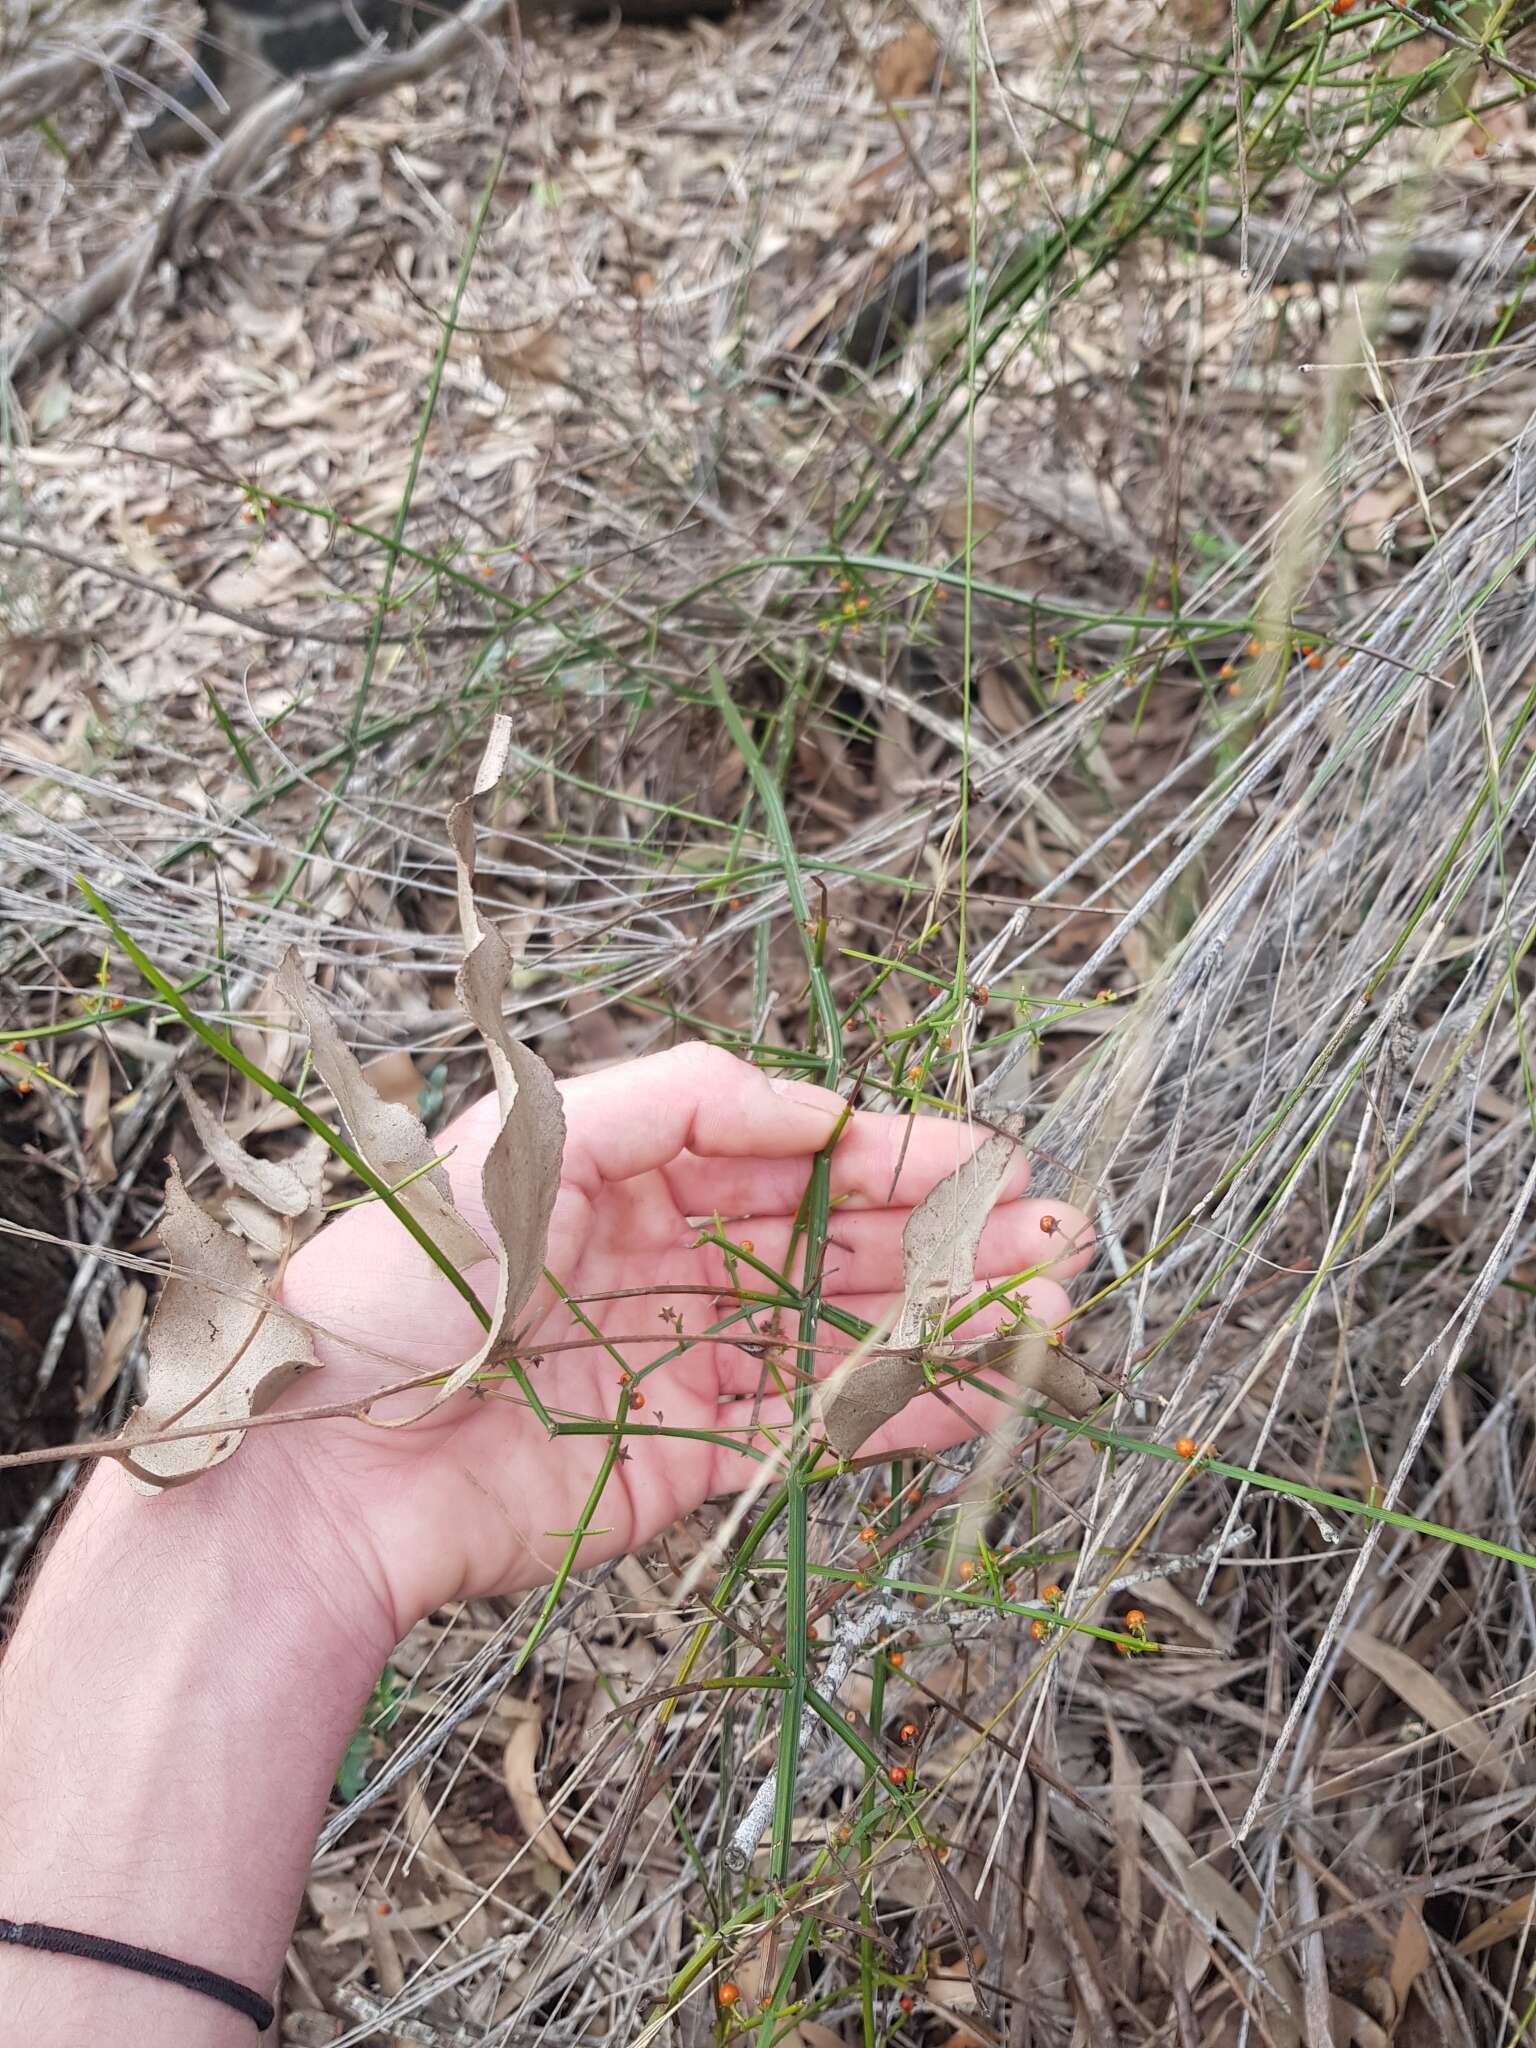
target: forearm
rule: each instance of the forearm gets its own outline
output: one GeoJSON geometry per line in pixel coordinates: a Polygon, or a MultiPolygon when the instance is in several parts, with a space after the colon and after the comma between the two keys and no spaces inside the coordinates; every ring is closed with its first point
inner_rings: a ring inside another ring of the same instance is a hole
{"type": "MultiPolygon", "coordinates": [[[[49,1555],[0,1665],[0,1918],[55,1924],[165,1952],[270,1995],[288,1941],[328,1786],[394,1635],[382,1606],[360,1594],[318,1511],[310,1512],[290,1455],[254,1434],[232,1460],[183,1490],[151,1499],[135,1494],[114,1466],[93,1476],[49,1555]]],[[[131,2028],[166,2048],[250,2048],[251,2022],[196,1994],[105,1965],[0,1946],[0,2006],[7,2038],[41,2048],[129,2038],[131,2028]]]]}

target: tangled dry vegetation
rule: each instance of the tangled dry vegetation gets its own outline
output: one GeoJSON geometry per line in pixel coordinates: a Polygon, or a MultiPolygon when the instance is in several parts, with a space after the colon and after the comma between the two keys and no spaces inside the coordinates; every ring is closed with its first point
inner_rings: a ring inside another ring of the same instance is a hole
{"type": "MultiPolygon", "coordinates": [[[[810,943],[865,1101],[1025,1112],[1041,1185],[1089,1207],[1103,1247],[1067,1342],[1125,1388],[1084,1430],[1028,1419],[990,1458],[850,1471],[813,1488],[808,1639],[786,1638],[784,1544],[770,1529],[748,1572],[721,1512],[567,1592],[514,1682],[538,1602],[438,1614],[400,1648],[342,1778],[284,1980],[285,2041],[767,2043],[1490,2044],[1524,2039],[1532,2017],[1533,1235],[1535,1089],[1524,1018],[1535,927],[1528,62],[1515,16],[1447,5],[1046,8],[771,1],[713,26],[477,25],[472,54],[206,180],[147,269],[7,392],[0,567],[5,960],[6,1449],[103,1434],[129,1401],[166,1154],[203,1163],[172,1084],[185,1071],[276,1156],[292,1120],[216,1062],[146,990],[72,885],[81,872],[194,1005],[272,1074],[299,1070],[272,971],[290,944],[316,963],[380,1084],[438,1120],[486,1080],[451,991],[458,950],[445,822],[499,709],[514,717],[513,756],[481,861],[482,905],[520,939],[515,1025],[562,1074],[698,1033],[789,1070],[811,1057],[810,943]],[[836,1659],[855,1745],[818,1737],[801,1759],[792,1839],[733,1870],[727,1847],[780,1741],[777,1692],[664,1689],[743,1671],[764,1645],[821,1684],[836,1659]]],[[[6,4],[3,320],[13,346],[140,231],[167,190],[125,130],[174,68],[163,39],[84,9],[6,4]]],[[[0,1471],[0,1588],[15,1582],[71,1472],[0,1471]]]]}

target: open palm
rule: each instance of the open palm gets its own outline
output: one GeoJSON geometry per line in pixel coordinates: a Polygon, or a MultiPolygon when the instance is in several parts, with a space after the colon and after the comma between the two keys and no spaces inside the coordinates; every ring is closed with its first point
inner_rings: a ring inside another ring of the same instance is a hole
{"type": "MultiPolygon", "coordinates": [[[[765,1446],[787,1416],[783,1377],[764,1366],[771,1312],[693,1342],[733,1307],[736,1288],[766,1285],[699,1232],[719,1217],[725,1235],[777,1271],[791,1264],[793,1225],[814,1155],[832,1135],[844,1105],[830,1090],[780,1083],[720,1050],[689,1045],[562,1084],[568,1135],[546,1262],[574,1306],[546,1287],[534,1298],[521,1357],[554,1419],[613,1421],[623,1373],[635,1375],[636,1422],[765,1446]]],[[[488,1394],[466,1394],[404,1430],[346,1421],[285,1430],[309,1491],[325,1493],[349,1540],[378,1571],[400,1627],[452,1598],[527,1588],[556,1571],[609,1446],[603,1435],[549,1437],[508,1380],[488,1394]]],[[[476,1350],[482,1331],[467,1305],[381,1206],[367,1205],[333,1222],[293,1260],[282,1286],[285,1306],[316,1324],[325,1400],[367,1391],[405,1372],[445,1372],[476,1350]]],[[[875,1323],[890,1315],[901,1290],[901,1234],[910,1206],[974,1150],[978,1135],[943,1118],[860,1113],[850,1118],[831,1157],[833,1214],[822,1287],[831,1304],[875,1323]]],[[[757,1467],[729,1445],[670,1435],[630,1435],[591,1523],[579,1562],[587,1565],[642,1544],[710,1497],[742,1487],[757,1467]]],[[[1028,1169],[1021,1155],[986,1226],[977,1267],[978,1284],[1047,1265],[1018,1290],[1041,1325],[1055,1328],[1069,1308],[1061,1282],[1087,1263],[1092,1232],[1076,1212],[1023,1199],[1028,1169]]],[[[942,1449],[983,1421],[991,1404],[978,1393],[969,1418],[961,1401],[924,1395],[871,1440],[870,1450],[942,1449]]],[[[480,1165],[498,1125],[494,1097],[463,1113],[441,1139],[458,1207],[486,1235],[480,1165]]],[[[492,1297],[496,1271],[489,1265],[468,1276],[484,1299],[492,1297]]],[[[380,1414],[392,1421],[423,1404],[412,1394],[380,1414]]],[[[996,1310],[977,1315],[975,1335],[995,1326],[996,1310]]],[[[816,1370],[830,1371],[836,1353],[821,1349],[816,1370]]]]}

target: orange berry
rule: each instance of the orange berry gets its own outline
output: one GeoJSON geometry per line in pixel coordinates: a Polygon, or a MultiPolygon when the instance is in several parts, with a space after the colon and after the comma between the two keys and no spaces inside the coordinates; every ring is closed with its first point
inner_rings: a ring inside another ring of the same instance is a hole
{"type": "Polygon", "coordinates": [[[1145,1613],[1138,1608],[1131,1608],[1124,1617],[1126,1629],[1131,1632],[1135,1632],[1145,1628],[1147,1619],[1145,1613]]]}
{"type": "Polygon", "coordinates": [[[977,1566],[974,1560],[968,1559],[961,1562],[959,1569],[959,1576],[964,1581],[970,1581],[975,1577],[977,1566]]]}
{"type": "Polygon", "coordinates": [[[859,1531],[859,1539],[863,1544],[876,1544],[879,1539],[877,1530],[872,1526],[866,1526],[859,1531]]]}
{"type": "Polygon", "coordinates": [[[1242,693],[1242,686],[1239,682],[1235,681],[1228,684],[1227,691],[1227,695],[1231,698],[1236,699],[1241,697],[1242,693]]]}
{"type": "Polygon", "coordinates": [[[1030,1634],[1034,1640],[1041,1641],[1045,1639],[1048,1633],[1048,1626],[1043,1619],[1037,1618],[1030,1623],[1030,1634]]]}
{"type": "Polygon", "coordinates": [[[1182,1437],[1176,1441],[1175,1447],[1176,1455],[1182,1460],[1188,1461],[1193,1459],[1197,1456],[1198,1447],[1195,1440],[1186,1437],[1182,1437]]]}
{"type": "Polygon", "coordinates": [[[913,1487],[908,1489],[904,1496],[904,1500],[907,1505],[914,1506],[920,1505],[923,1497],[920,1488],[913,1487]]]}
{"type": "Polygon", "coordinates": [[[920,1732],[918,1725],[914,1722],[908,1721],[901,1724],[898,1733],[898,1740],[904,1745],[910,1745],[915,1742],[920,1732]]]}
{"type": "Polygon", "coordinates": [[[720,1985],[717,1992],[717,2000],[720,2005],[728,2008],[737,2004],[741,1996],[740,1987],[733,1982],[726,1981],[720,1985]]]}
{"type": "Polygon", "coordinates": [[[1257,638],[1253,638],[1248,642],[1246,651],[1249,657],[1257,657],[1263,650],[1263,643],[1257,638]]]}
{"type": "Polygon", "coordinates": [[[631,1397],[630,1406],[632,1410],[643,1410],[646,1404],[644,1393],[637,1391],[631,1397]]]}
{"type": "Polygon", "coordinates": [[[1062,1589],[1057,1585],[1051,1584],[1043,1588],[1041,1596],[1046,1603],[1054,1605],[1059,1603],[1063,1596],[1062,1589]]]}
{"type": "Polygon", "coordinates": [[[903,1993],[899,2000],[899,2007],[902,2012],[909,2015],[916,2010],[916,1998],[910,1993],[903,1993]]]}
{"type": "Polygon", "coordinates": [[[899,1669],[904,1665],[904,1651],[897,1649],[887,1653],[887,1661],[892,1668],[899,1669]]]}
{"type": "Polygon", "coordinates": [[[1218,674],[1222,680],[1230,679],[1235,673],[1234,663],[1226,662],[1221,665],[1218,674]]]}
{"type": "Polygon", "coordinates": [[[741,906],[741,898],[738,896],[734,896],[729,899],[728,908],[733,911],[739,910],[741,906]]]}
{"type": "MultiPolygon", "coordinates": [[[[1315,670],[1322,668],[1322,656],[1315,652],[1309,652],[1305,657],[1306,667],[1315,670]]],[[[1339,11],[1336,0],[1335,11],[1339,11]]]]}
{"type": "Polygon", "coordinates": [[[889,1775],[892,1783],[899,1787],[905,1786],[910,1776],[910,1769],[904,1765],[897,1765],[890,1770],[889,1775]]]}
{"type": "Polygon", "coordinates": [[[1039,1220],[1039,1226],[1043,1234],[1048,1236],[1054,1234],[1059,1227],[1057,1218],[1054,1214],[1048,1213],[1041,1216],[1039,1220]]]}
{"type": "Polygon", "coordinates": [[[740,1249],[742,1253],[749,1255],[755,1254],[755,1245],[752,1240],[743,1238],[740,1242],[740,1249]]]}
{"type": "Polygon", "coordinates": [[[839,1843],[846,1843],[851,1840],[852,1830],[850,1825],[844,1821],[836,1830],[836,1838],[839,1843]]]}

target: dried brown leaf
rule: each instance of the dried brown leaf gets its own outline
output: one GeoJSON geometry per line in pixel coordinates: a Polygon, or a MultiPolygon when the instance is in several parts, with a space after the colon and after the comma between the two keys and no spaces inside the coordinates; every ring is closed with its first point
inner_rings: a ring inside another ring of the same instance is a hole
{"type": "Polygon", "coordinates": [[[981,1235],[1018,1148],[1022,1119],[1004,1118],[1000,1129],[989,1133],[969,1158],[942,1180],[914,1208],[902,1236],[903,1305],[892,1339],[898,1348],[916,1343],[923,1333],[923,1324],[933,1313],[946,1311],[972,1284],[981,1235]]]}
{"type": "Polygon", "coordinates": [[[551,1216],[559,1187],[565,1128],[560,1094],[546,1063],[509,1035],[501,1003],[512,968],[512,955],[498,933],[482,924],[474,899],[474,807],[477,798],[495,787],[504,766],[511,735],[510,719],[497,718],[470,796],[453,806],[448,824],[457,862],[459,907],[467,954],[456,983],[460,1000],[483,1040],[491,1062],[502,1120],[482,1166],[482,1197],[497,1240],[498,1284],[491,1322],[480,1348],[441,1385],[431,1405],[438,1406],[511,1349],[516,1321],[542,1275],[551,1216]]]}
{"type": "Polygon", "coordinates": [[[448,1178],[442,1167],[430,1165],[436,1155],[418,1114],[407,1104],[383,1101],[369,1083],[358,1060],[343,1040],[331,1013],[304,975],[296,952],[290,949],[277,976],[277,986],[309,1029],[313,1062],[332,1098],[357,1150],[382,1181],[399,1191],[397,1199],[456,1268],[461,1270],[488,1260],[491,1252],[453,1205],[448,1178]]]}
{"type": "Polygon", "coordinates": [[[422,1089],[422,1077],[409,1053],[402,1048],[397,1048],[368,1061],[363,1067],[364,1077],[382,1101],[404,1105],[415,1111],[422,1089]]]}
{"type": "Polygon", "coordinates": [[[1081,1419],[1103,1403],[1103,1389],[1071,1358],[1038,1334],[1027,1332],[994,1337],[977,1346],[972,1354],[977,1363],[1007,1374],[1021,1392],[1036,1394],[1038,1404],[1081,1419]]]}
{"type": "Polygon", "coordinates": [[[1508,1781],[1508,1757],[1501,1761],[1500,1748],[1485,1726],[1435,1677],[1406,1652],[1357,1627],[1342,1643],[1346,1652],[1398,1695],[1417,1717],[1446,1738],[1476,1770],[1501,1786],[1508,1781]]]}
{"type": "Polygon", "coordinates": [[[893,100],[913,99],[930,89],[939,53],[938,44],[929,30],[920,22],[915,22],[896,38],[882,47],[875,60],[874,74],[877,88],[883,97],[893,100]]]}
{"type": "Polygon", "coordinates": [[[1197,1856],[1185,1837],[1167,1816],[1144,1799],[1140,1806],[1141,1824],[1162,1855],[1198,1919],[1217,1921],[1238,1939],[1244,1953],[1261,1954],[1263,1975],[1274,1997],[1265,2003],[1268,2033],[1278,2048],[1302,2048],[1299,2021],[1303,2009],[1301,1989],[1286,1963],[1271,1949],[1267,1952],[1256,1910],[1210,1863],[1197,1856]]]}
{"type": "Polygon", "coordinates": [[[282,1388],[316,1363],[308,1332],[276,1305],[244,1246],[191,1200],[172,1161],[159,1237],[173,1263],[147,1335],[144,1401],[123,1430],[124,1465],[142,1491],[152,1493],[193,1478],[230,1456],[241,1441],[240,1423],[268,1406],[282,1388]],[[171,1428],[207,1424],[211,1434],[170,1443],[133,1446],[141,1437],[171,1428]]]}
{"type": "MultiPolygon", "coordinates": [[[[1536,1924],[1536,1889],[1527,1889],[1506,1901],[1478,1926],[1456,1943],[1456,1952],[1463,1957],[1475,1956],[1505,1940],[1527,1938],[1527,1930],[1536,1924]]],[[[1400,1968],[1399,1957],[1403,1950],[1409,1915],[1405,1914],[1395,1947],[1392,1968],[1393,1989],[1397,1989],[1400,1968]]],[[[1418,1934],[1423,1935],[1422,1918],[1415,1903],[1411,1917],[1418,1921],[1418,1934]]],[[[1424,1966],[1420,1964],[1414,1972],[1415,1977],[1424,1966]]]]}
{"type": "Polygon", "coordinates": [[[81,1106],[82,1135],[87,1181],[93,1187],[108,1186],[115,1178],[116,1172],[111,1121],[111,1067],[106,1047],[98,1043],[92,1050],[81,1106]]]}
{"type": "MultiPolygon", "coordinates": [[[[884,1349],[841,1368],[818,1389],[818,1417],[829,1446],[842,1458],[851,1458],[876,1431],[899,1414],[927,1383],[922,1352],[884,1349]]],[[[1037,1336],[1026,1334],[994,1338],[954,1355],[955,1359],[1007,1374],[1022,1394],[1033,1394],[1038,1403],[1080,1419],[1093,1411],[1104,1399],[1100,1387],[1072,1360],[1037,1336]]]]}
{"type": "Polygon", "coordinates": [[[213,1164],[230,1185],[276,1216],[292,1220],[305,1216],[318,1203],[328,1147],[317,1137],[287,1160],[267,1160],[251,1155],[180,1074],[175,1082],[198,1137],[213,1164]]]}
{"type": "Polygon", "coordinates": [[[842,1458],[851,1458],[878,1429],[899,1413],[926,1383],[921,1359],[916,1353],[884,1351],[835,1374],[820,1390],[819,1421],[830,1447],[842,1458]]]}
{"type": "Polygon", "coordinates": [[[536,1762],[542,1739],[542,1720],[530,1718],[517,1724],[506,1744],[502,1760],[502,1776],[518,1822],[528,1839],[562,1871],[570,1873],[576,1866],[543,1801],[538,1788],[536,1762]]]}
{"type": "MultiPolygon", "coordinates": [[[[1406,1901],[1394,1942],[1388,1980],[1393,2000],[1393,2016],[1401,2019],[1416,1981],[1432,1964],[1432,1952],[1418,1897],[1410,1896],[1406,1901]]],[[[1529,1905],[1523,1900],[1519,1924],[1523,1926],[1529,1905]]],[[[1466,1943],[1457,1945],[1459,1953],[1468,1954],[1466,1943]]]]}
{"type": "Polygon", "coordinates": [[[92,1410],[114,1386],[141,1326],[147,1301],[147,1293],[141,1282],[130,1278],[124,1282],[112,1315],[105,1328],[89,1377],[79,1390],[76,1402],[81,1413],[92,1410]]]}

